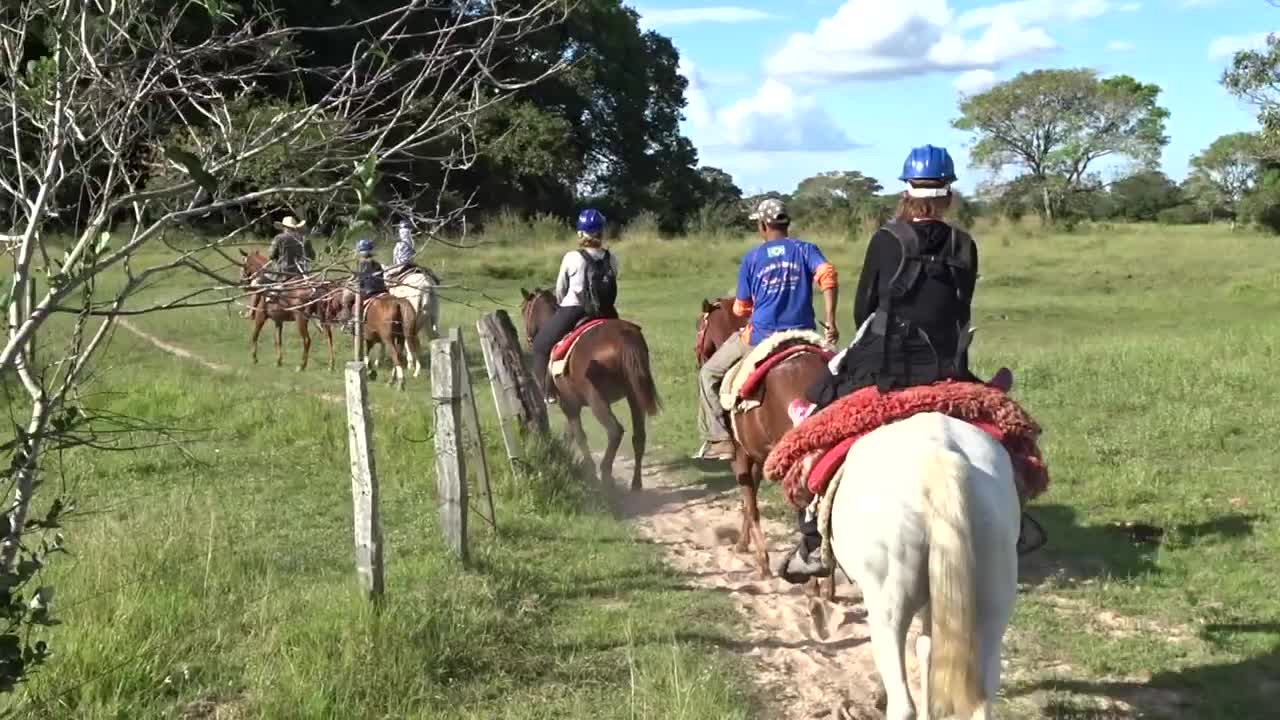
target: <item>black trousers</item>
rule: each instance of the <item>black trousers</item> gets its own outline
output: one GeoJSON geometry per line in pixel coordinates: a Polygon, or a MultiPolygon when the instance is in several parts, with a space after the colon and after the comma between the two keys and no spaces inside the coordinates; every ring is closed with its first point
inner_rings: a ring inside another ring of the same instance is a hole
{"type": "Polygon", "coordinates": [[[541,385],[545,383],[550,354],[553,346],[567,335],[587,314],[581,306],[563,306],[558,308],[548,322],[539,329],[532,342],[533,370],[535,381],[541,385]]]}

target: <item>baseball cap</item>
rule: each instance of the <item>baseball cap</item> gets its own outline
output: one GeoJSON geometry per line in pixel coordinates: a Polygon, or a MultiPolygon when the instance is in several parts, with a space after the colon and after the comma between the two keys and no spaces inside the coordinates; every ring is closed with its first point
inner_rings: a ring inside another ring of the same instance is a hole
{"type": "Polygon", "coordinates": [[[766,198],[757,205],[756,209],[748,218],[752,220],[759,220],[769,224],[781,222],[785,222],[790,220],[782,201],[776,198],[766,198]]]}

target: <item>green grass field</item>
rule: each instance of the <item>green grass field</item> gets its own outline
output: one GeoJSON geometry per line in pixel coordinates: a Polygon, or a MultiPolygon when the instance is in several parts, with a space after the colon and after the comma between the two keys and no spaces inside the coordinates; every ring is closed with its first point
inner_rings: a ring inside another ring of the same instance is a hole
{"type": "MultiPolygon", "coordinates": [[[[184,445],[116,454],[70,453],[48,471],[46,492],[62,484],[80,503],[66,531],[72,553],[47,569],[61,625],[46,632],[56,655],[3,703],[22,718],[758,718],[749,676],[725,648],[742,623],[724,597],[689,589],[661,563],[659,548],[637,542],[553,447],[540,450],[539,476],[516,483],[504,471],[473,324],[500,299],[517,318],[518,288],[550,284],[563,246],[426,250],[427,261],[451,284],[441,322],[465,331],[498,485],[499,537],[472,520],[476,568],[464,572],[445,556],[436,526],[428,380],[410,380],[404,395],[374,384],[375,449],[382,488],[388,599],[379,613],[359,599],[354,576],[345,426],[340,375],[323,370],[323,345],[314,346],[311,371],[294,374],[299,341],[286,330],[286,368],[274,368],[268,334],[258,368],[248,365],[248,322],[219,307],[136,318],[139,328],[232,369],[221,373],[169,356],[121,329],[99,367],[94,403],[186,430],[184,445]]],[[[1100,698],[1116,699],[1151,717],[1269,718],[1280,699],[1280,495],[1274,469],[1280,293],[1275,238],[1216,228],[1126,226],[1060,235],[1004,226],[979,230],[982,272],[977,294],[975,363],[981,376],[1006,363],[1017,373],[1016,396],[1046,428],[1043,446],[1054,481],[1037,506],[1052,543],[1026,563],[1026,585],[1006,645],[1005,711],[1016,717],[1126,717],[1124,707],[1106,708],[1100,698]],[[1164,529],[1160,543],[1136,542],[1123,523],[1146,523],[1164,529]]],[[[700,301],[732,287],[738,260],[753,240],[625,238],[615,245],[622,264],[621,311],[644,327],[666,408],[649,429],[651,461],[671,461],[691,484],[724,479],[677,461],[695,449],[693,331],[700,301]]],[[[817,239],[842,273],[842,337],[852,337],[851,294],[865,245],[817,239]]],[[[770,486],[762,502],[781,514],[781,495],[770,486]]]]}

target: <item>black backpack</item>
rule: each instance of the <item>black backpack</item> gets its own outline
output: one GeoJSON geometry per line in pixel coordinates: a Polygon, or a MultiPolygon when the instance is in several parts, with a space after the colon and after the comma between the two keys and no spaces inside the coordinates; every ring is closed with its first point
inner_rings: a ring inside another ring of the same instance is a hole
{"type": "Polygon", "coordinates": [[[584,262],[584,290],[582,299],[582,306],[587,316],[596,317],[602,314],[605,310],[614,308],[617,297],[617,283],[609,252],[606,250],[601,258],[597,260],[584,250],[578,251],[584,262]]]}
{"type": "MultiPolygon", "coordinates": [[[[884,336],[890,333],[891,328],[904,328],[893,313],[893,305],[908,298],[919,287],[927,268],[946,271],[955,289],[957,300],[967,303],[970,299],[965,292],[963,278],[974,273],[974,244],[971,237],[953,227],[948,241],[941,254],[921,254],[919,237],[914,228],[906,223],[896,219],[883,226],[900,242],[902,258],[888,285],[889,291],[881,298],[871,330],[874,334],[884,336]]],[[[889,343],[885,342],[882,369],[887,370],[889,343]]],[[[881,375],[880,391],[887,391],[888,375],[881,375]]],[[[963,362],[962,357],[951,358],[958,368],[963,362]]],[[[908,332],[922,332],[919,328],[908,332]]]]}

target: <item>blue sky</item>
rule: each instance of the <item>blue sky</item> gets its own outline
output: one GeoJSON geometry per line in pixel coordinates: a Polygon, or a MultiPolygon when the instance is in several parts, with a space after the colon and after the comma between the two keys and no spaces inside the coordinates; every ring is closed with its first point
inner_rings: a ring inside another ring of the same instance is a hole
{"type": "Polygon", "coordinates": [[[1053,67],[1091,67],[1105,75],[1124,73],[1161,86],[1160,102],[1171,111],[1162,167],[1175,180],[1185,177],[1189,159],[1221,134],[1257,127],[1252,110],[1224,92],[1218,81],[1234,49],[1261,46],[1268,30],[1280,29],[1280,11],[1263,0],[1027,0],[1012,2],[966,0],[800,0],[767,3],[746,0],[734,5],[697,4],[697,0],[628,0],[641,15],[641,24],[671,37],[682,55],[682,71],[690,81],[684,130],[698,148],[701,163],[727,169],[747,193],[773,189],[791,192],[800,179],[827,170],[861,170],[894,190],[903,159],[911,146],[927,143],[947,146],[957,161],[960,191],[970,191],[987,175],[968,165],[968,134],[951,129],[961,91],[979,91],[1024,70],[1053,67]]]}

